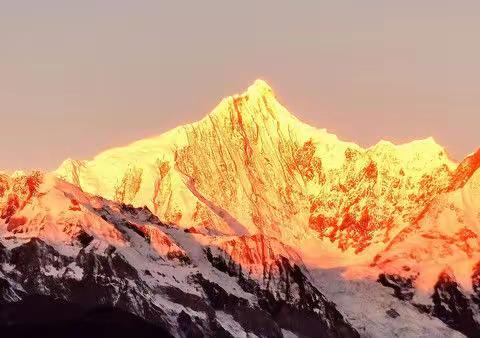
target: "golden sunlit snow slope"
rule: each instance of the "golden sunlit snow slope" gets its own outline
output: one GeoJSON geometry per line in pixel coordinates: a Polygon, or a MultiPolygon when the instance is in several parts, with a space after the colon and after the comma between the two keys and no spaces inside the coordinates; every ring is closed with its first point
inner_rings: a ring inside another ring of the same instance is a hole
{"type": "Polygon", "coordinates": [[[472,274],[473,268],[480,260],[480,150],[463,161],[453,176],[452,186],[445,192],[436,197],[415,223],[407,227],[394,239],[388,247],[375,258],[376,267],[377,265],[382,271],[414,279],[417,287],[429,288],[437,281],[438,277],[443,270],[448,269],[462,285],[468,289],[472,288],[472,274]]]}
{"type": "Polygon", "coordinates": [[[245,93],[226,98],[209,114],[200,121],[177,128],[160,136],[139,141],[127,146],[109,150],[88,161],[66,160],[55,174],[77,185],[87,192],[136,206],[148,206],[162,221],[212,234],[229,234],[250,235],[261,233],[278,238],[287,243],[298,247],[305,239],[316,238],[350,255],[384,247],[400,230],[417,218],[434,197],[450,185],[451,175],[456,166],[448,157],[444,149],[431,138],[399,146],[383,141],[368,149],[341,140],[326,131],[306,125],[293,116],[277,101],[271,88],[263,81],[257,80],[245,93]]]}

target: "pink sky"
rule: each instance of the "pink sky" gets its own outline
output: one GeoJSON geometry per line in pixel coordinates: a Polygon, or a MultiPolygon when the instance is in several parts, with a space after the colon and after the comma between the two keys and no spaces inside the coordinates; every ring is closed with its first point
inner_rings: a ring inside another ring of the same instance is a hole
{"type": "Polygon", "coordinates": [[[234,2],[214,1],[162,4],[156,1],[85,1],[80,2],[7,0],[0,3],[0,96],[1,146],[0,169],[32,168],[53,169],[65,158],[89,158],[108,147],[126,144],[137,139],[161,133],[180,124],[200,119],[214,107],[222,97],[241,91],[257,78],[266,79],[293,114],[315,126],[329,129],[343,139],[369,146],[382,138],[397,142],[433,136],[458,160],[480,146],[478,127],[480,123],[480,46],[477,42],[480,29],[480,1],[338,1],[326,4],[310,1],[250,1],[234,2]]]}

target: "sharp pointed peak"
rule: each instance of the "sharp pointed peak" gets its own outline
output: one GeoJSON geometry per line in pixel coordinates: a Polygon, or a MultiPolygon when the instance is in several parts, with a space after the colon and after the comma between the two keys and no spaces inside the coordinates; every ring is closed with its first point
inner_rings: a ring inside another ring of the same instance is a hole
{"type": "Polygon", "coordinates": [[[239,102],[243,102],[240,104],[245,104],[250,105],[251,109],[248,109],[249,113],[264,113],[269,115],[274,114],[279,114],[291,116],[291,114],[279,103],[271,86],[264,80],[260,79],[256,79],[243,92],[237,93],[223,98],[219,104],[207,116],[222,114],[228,111],[227,107],[233,105],[239,106],[239,102]],[[267,109],[263,108],[267,107],[267,109]]]}
{"type": "Polygon", "coordinates": [[[275,98],[275,94],[271,86],[264,80],[260,79],[256,79],[255,81],[248,86],[246,90],[241,93],[238,93],[231,96],[231,98],[236,99],[234,98],[249,97],[256,97],[275,98]]]}
{"type": "Polygon", "coordinates": [[[247,92],[254,92],[258,93],[262,95],[271,95],[275,96],[275,95],[272,88],[271,87],[265,80],[261,79],[256,79],[253,83],[253,84],[248,87],[247,92]]]}

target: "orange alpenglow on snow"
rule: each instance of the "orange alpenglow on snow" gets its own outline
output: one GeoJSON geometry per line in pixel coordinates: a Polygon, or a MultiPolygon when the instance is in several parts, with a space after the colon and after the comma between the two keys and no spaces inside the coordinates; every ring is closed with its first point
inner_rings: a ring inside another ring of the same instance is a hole
{"type": "MultiPolygon", "coordinates": [[[[469,270],[477,257],[477,239],[478,212],[469,211],[469,217],[458,217],[458,233],[435,222],[434,233],[427,236],[434,244],[423,247],[428,241],[411,228],[421,228],[439,200],[468,198],[477,202],[478,185],[471,182],[479,163],[474,159],[459,166],[450,159],[446,151],[431,138],[398,145],[383,140],[371,148],[365,149],[353,143],[342,141],[326,130],[314,128],[300,121],[278,102],[272,89],[263,80],[257,80],[243,93],[223,99],[213,111],[200,121],[179,127],[157,137],[142,140],[126,146],[107,150],[89,161],[67,160],[54,173],[91,194],[135,206],[147,206],[164,222],[207,235],[221,235],[266,236],[277,239],[299,251],[306,264],[319,267],[354,266],[368,266],[374,259],[377,265],[387,266],[397,242],[416,242],[412,236],[422,237],[415,246],[398,245],[403,252],[394,251],[396,255],[417,257],[417,250],[428,252],[429,264],[436,265],[435,272],[446,264],[455,263],[433,249],[436,244],[444,248],[446,237],[450,245],[462,247],[469,258],[469,270]]],[[[478,210],[478,205],[457,201],[459,210],[478,210]]],[[[419,254],[420,263],[414,267],[421,270],[425,261],[419,254]]]]}

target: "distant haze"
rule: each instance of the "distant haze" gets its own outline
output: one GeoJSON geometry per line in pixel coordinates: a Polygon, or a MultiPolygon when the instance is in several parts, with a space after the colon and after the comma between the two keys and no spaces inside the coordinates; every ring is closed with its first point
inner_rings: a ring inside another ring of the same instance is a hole
{"type": "Polygon", "coordinates": [[[397,143],[432,136],[458,160],[480,145],[480,45],[478,41],[480,29],[480,1],[474,1],[287,1],[120,1],[7,0],[0,3],[0,169],[53,169],[65,158],[89,158],[105,149],[164,132],[175,126],[200,119],[212,109],[222,97],[242,91],[257,78],[262,78],[272,86],[280,100],[293,114],[312,125],[330,130],[342,139],[369,146],[383,138],[397,143]]]}

